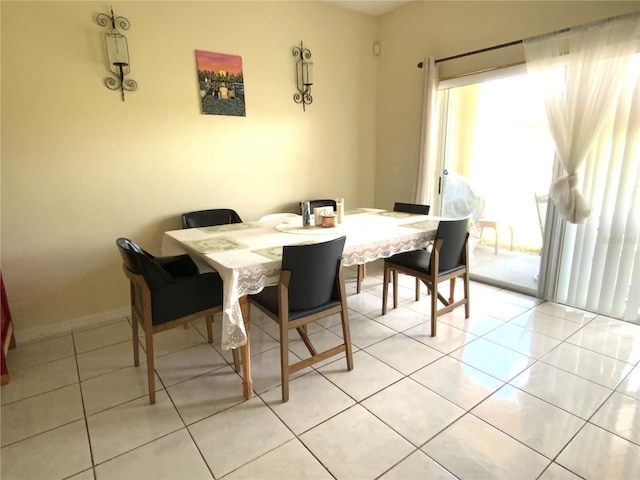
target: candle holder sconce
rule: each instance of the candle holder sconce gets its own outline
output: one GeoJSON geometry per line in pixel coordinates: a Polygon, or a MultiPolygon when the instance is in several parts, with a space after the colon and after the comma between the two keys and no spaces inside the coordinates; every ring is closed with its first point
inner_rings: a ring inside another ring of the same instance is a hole
{"type": "Polygon", "coordinates": [[[311,61],[311,54],[310,49],[304,48],[302,40],[299,47],[297,46],[292,49],[292,56],[297,59],[295,66],[296,70],[296,86],[298,91],[294,94],[293,98],[296,103],[301,103],[305,112],[305,106],[312,103],[313,99],[311,95],[311,86],[313,85],[312,72],[313,63],[311,61]]]}
{"type": "Polygon", "coordinates": [[[105,35],[105,40],[106,54],[109,70],[116,78],[111,77],[105,78],[105,85],[112,90],[120,90],[122,102],[125,100],[124,90],[133,91],[137,89],[137,82],[132,79],[124,79],[130,73],[130,63],[127,39],[118,29],[118,27],[122,30],[128,30],[130,26],[130,22],[124,17],[115,17],[111,7],[111,15],[103,14],[97,14],[96,21],[100,26],[109,28],[105,35]]]}

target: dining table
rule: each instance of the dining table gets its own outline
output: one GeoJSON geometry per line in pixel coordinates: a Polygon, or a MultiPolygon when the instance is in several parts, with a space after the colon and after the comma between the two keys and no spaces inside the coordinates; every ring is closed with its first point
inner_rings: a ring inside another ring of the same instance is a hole
{"type": "Polygon", "coordinates": [[[294,215],[288,218],[167,231],[163,234],[161,249],[163,255],[189,254],[202,270],[216,270],[223,280],[223,299],[221,349],[240,348],[243,372],[243,395],[248,400],[253,394],[250,357],[249,306],[247,296],[258,293],[266,287],[279,284],[283,246],[316,243],[347,236],[343,254],[343,263],[345,267],[363,264],[404,252],[424,248],[435,236],[440,217],[390,211],[372,208],[360,208],[345,212],[341,222],[332,227],[315,226],[312,218],[311,225],[303,226],[302,216],[294,215]]]}

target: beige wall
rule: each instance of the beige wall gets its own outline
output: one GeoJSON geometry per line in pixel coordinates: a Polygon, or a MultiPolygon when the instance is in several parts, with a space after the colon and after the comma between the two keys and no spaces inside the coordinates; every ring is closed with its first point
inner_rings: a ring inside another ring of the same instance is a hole
{"type": "MultiPolygon", "coordinates": [[[[270,212],[293,208],[300,198],[345,196],[347,206],[372,205],[389,208],[394,201],[412,201],[419,142],[422,73],[415,64],[427,55],[443,57],[638,9],[638,2],[413,2],[377,19],[321,2],[212,2],[114,2],[114,11],[132,21],[128,34],[132,63],[131,77],[139,83],[139,90],[128,94],[124,103],[104,85],[103,29],[94,22],[95,14],[108,12],[109,2],[1,2],[1,243],[2,267],[19,340],[120,314],[127,303],[127,288],[114,242],[118,236],[128,236],[158,254],[162,231],[179,228],[179,214],[190,209],[234,207],[246,221],[270,212]],[[247,118],[200,115],[194,53],[197,49],[242,55],[247,91],[247,118]],[[293,102],[293,60],[289,50],[301,39],[312,50],[314,62],[314,103],[305,111],[293,102]],[[381,44],[381,56],[372,56],[373,41],[381,44]]],[[[443,66],[444,75],[522,59],[522,51],[514,49],[443,66]]]]}
{"type": "MultiPolygon", "coordinates": [[[[382,208],[390,208],[394,201],[414,201],[420,135],[423,71],[415,66],[426,57],[442,58],[546,33],[627,12],[640,10],[640,1],[611,1],[597,2],[586,1],[572,2],[549,1],[539,2],[515,1],[491,2],[474,1],[412,2],[395,10],[381,18],[378,33],[382,53],[378,59],[377,121],[375,205],[382,208]]],[[[522,45],[440,64],[440,78],[524,61],[522,45]]]]}
{"type": "Polygon", "coordinates": [[[128,36],[132,67],[131,76],[140,86],[122,102],[116,92],[107,89],[101,27],[95,23],[95,14],[108,12],[109,2],[1,2],[2,173],[2,269],[19,340],[54,331],[62,325],[75,326],[119,314],[127,304],[128,291],[114,239],[127,236],[158,255],[162,231],[180,228],[179,214],[201,208],[232,207],[248,222],[267,213],[294,208],[297,201],[308,198],[344,196],[347,206],[373,204],[376,58],[371,53],[378,20],[322,2],[113,2],[114,12],[131,20],[128,36]],[[195,49],[242,55],[246,86],[246,117],[200,115],[195,59],[195,49]],[[312,50],[314,65],[313,103],[305,112],[294,101],[294,62],[290,49],[301,40],[312,50]]]}

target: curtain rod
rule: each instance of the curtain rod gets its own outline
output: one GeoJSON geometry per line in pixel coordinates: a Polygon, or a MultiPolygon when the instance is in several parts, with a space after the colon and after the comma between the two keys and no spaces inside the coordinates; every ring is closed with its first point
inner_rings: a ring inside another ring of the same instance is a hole
{"type": "MultiPolygon", "coordinates": [[[[486,52],[508,47],[521,44],[525,41],[528,40],[549,35],[554,35],[568,32],[574,29],[588,27],[594,25],[637,15],[639,15],[639,12],[632,12],[600,20],[578,26],[570,27],[558,30],[547,34],[539,35],[493,46],[456,55],[434,60],[436,64],[452,60],[474,55],[486,52]]],[[[423,68],[424,62],[420,61],[417,65],[418,68],[423,68]]]]}

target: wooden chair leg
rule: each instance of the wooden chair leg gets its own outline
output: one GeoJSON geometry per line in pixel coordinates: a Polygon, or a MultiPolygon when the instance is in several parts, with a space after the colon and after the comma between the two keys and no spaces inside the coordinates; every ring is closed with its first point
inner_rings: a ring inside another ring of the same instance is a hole
{"type": "Polygon", "coordinates": [[[209,344],[213,343],[213,337],[212,326],[214,318],[213,315],[208,315],[205,319],[207,330],[207,339],[209,344]]]}
{"type": "Polygon", "coordinates": [[[352,348],[350,334],[350,330],[348,320],[348,314],[346,302],[343,302],[343,308],[341,313],[341,317],[343,333],[343,338],[345,345],[345,353],[348,371],[353,370],[353,361],[352,348]]]}
{"type": "Polygon", "coordinates": [[[449,302],[450,304],[454,302],[455,292],[455,287],[456,279],[455,277],[450,279],[450,285],[449,302]]]}
{"type": "Polygon", "coordinates": [[[434,337],[436,336],[437,305],[438,299],[437,284],[435,281],[431,283],[431,336],[434,337]]]}
{"type": "Polygon", "coordinates": [[[288,352],[288,326],[281,321],[280,324],[280,339],[281,361],[281,369],[282,391],[282,398],[283,402],[287,402],[289,398],[289,375],[288,352]]]}
{"type": "Polygon", "coordinates": [[[393,281],[393,305],[394,309],[397,308],[398,302],[398,271],[394,269],[393,271],[392,269],[393,281]]]}
{"type": "Polygon", "coordinates": [[[240,363],[240,355],[237,348],[233,348],[232,351],[235,372],[239,374],[241,366],[240,363]]]}
{"type": "Polygon", "coordinates": [[[467,273],[463,276],[463,280],[464,296],[466,300],[465,307],[465,318],[469,318],[470,314],[469,290],[469,274],[467,270],[467,273]]]}
{"type": "Polygon", "coordinates": [[[384,265],[383,278],[383,284],[382,311],[382,315],[386,315],[387,311],[388,292],[389,274],[389,267],[386,261],[384,265]]]}
{"type": "Polygon", "coordinates": [[[356,293],[361,293],[361,288],[362,282],[366,273],[365,272],[365,265],[360,263],[357,267],[357,280],[356,293]]]}
{"type": "Polygon", "coordinates": [[[132,313],[132,335],[134,363],[135,367],[139,366],[139,340],[138,325],[138,321],[132,313]]]}
{"type": "Polygon", "coordinates": [[[149,391],[149,399],[151,405],[155,404],[156,399],[155,396],[154,356],[153,345],[153,334],[150,328],[148,332],[145,328],[145,333],[147,364],[148,385],[149,391]]]}
{"type": "Polygon", "coordinates": [[[415,280],[415,300],[416,302],[419,301],[420,297],[420,281],[418,277],[416,277],[415,280]]]}

